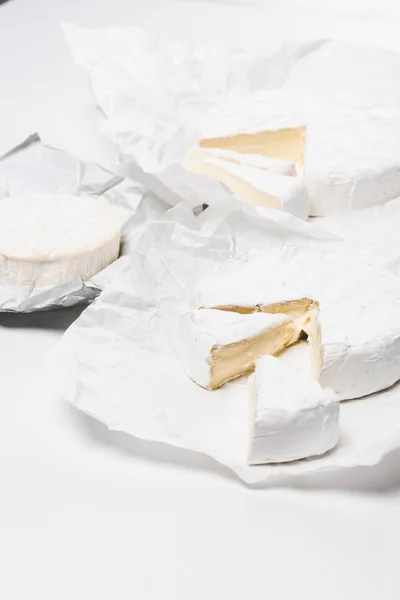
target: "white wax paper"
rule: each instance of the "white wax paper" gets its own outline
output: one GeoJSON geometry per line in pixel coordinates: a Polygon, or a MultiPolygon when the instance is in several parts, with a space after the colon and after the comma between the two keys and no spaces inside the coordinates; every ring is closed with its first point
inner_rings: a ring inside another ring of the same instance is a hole
{"type": "Polygon", "coordinates": [[[124,266],[101,295],[66,332],[50,357],[50,368],[58,392],[68,401],[84,412],[104,422],[110,429],[123,431],[140,438],[158,441],[204,453],[230,468],[246,482],[252,483],[283,475],[299,475],[327,469],[373,464],[379,461],[384,454],[400,444],[400,385],[365,399],[341,403],[340,444],[323,457],[279,465],[247,466],[246,460],[249,437],[247,380],[243,378],[212,392],[200,388],[186,376],[175,353],[176,321],[180,312],[191,306],[191,290],[198,280],[216,263],[252,250],[253,252],[285,243],[316,245],[335,242],[316,227],[275,211],[244,206],[237,201],[207,210],[197,217],[186,206],[177,206],[149,223],[140,232],[135,255],[126,258],[124,266]]]}
{"type": "MultiPolygon", "coordinates": [[[[125,180],[107,171],[93,163],[86,163],[66,153],[44,145],[36,133],[0,159],[0,200],[14,196],[41,193],[58,193],[87,194],[101,197],[118,207],[125,222],[122,239],[121,254],[129,252],[135,241],[132,237],[132,230],[137,231],[138,225],[145,222],[148,216],[156,214],[164,209],[164,203],[148,194],[140,184],[125,180]]],[[[83,301],[89,301],[96,297],[107,282],[119,268],[120,260],[117,261],[96,275],[89,281],[84,282],[79,278],[54,286],[35,288],[18,285],[0,284],[0,312],[29,312],[59,307],[67,307],[83,301]]]]}

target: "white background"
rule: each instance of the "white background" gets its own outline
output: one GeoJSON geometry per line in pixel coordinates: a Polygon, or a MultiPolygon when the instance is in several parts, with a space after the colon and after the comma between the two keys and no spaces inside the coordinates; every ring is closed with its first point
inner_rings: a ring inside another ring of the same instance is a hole
{"type": "MultiPolygon", "coordinates": [[[[44,358],[79,312],[79,308],[44,314],[0,317],[0,599],[11,600],[172,599],[176,600],[261,598],[286,599],[398,600],[400,596],[399,546],[400,530],[400,452],[394,453],[375,467],[282,482],[280,489],[249,489],[210,459],[157,444],[144,443],[122,434],[108,432],[105,427],[61,402],[47,382],[44,358]]],[[[224,2],[175,2],[144,0],[16,0],[0,7],[0,153],[38,129],[49,142],[112,166],[114,157],[111,146],[96,133],[94,112],[85,78],[73,64],[59,29],[60,19],[85,25],[135,24],[185,38],[254,44],[262,40],[291,40],[332,36],[400,49],[400,6],[399,2],[292,0],[247,2],[246,8],[224,2]]]]}

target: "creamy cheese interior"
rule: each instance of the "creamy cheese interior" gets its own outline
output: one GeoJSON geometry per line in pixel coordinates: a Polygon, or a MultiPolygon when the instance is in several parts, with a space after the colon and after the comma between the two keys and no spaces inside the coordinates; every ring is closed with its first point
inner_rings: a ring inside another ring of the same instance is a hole
{"type": "MultiPolygon", "coordinates": [[[[322,355],[321,332],[318,316],[319,312],[319,307],[318,303],[308,298],[301,299],[267,305],[254,307],[238,306],[224,306],[214,307],[220,310],[224,310],[236,312],[243,314],[249,314],[258,311],[265,312],[271,314],[286,314],[294,320],[290,324],[290,328],[285,324],[288,332],[288,336],[283,345],[275,351],[271,351],[258,347],[261,351],[254,360],[263,355],[268,354],[275,355],[285,348],[297,342],[301,336],[303,332],[307,335],[307,340],[310,345],[311,355],[311,374],[315,379],[319,379],[322,367],[322,355]]],[[[233,360],[242,361],[242,365],[246,365],[246,350],[242,347],[246,342],[238,344],[232,344],[232,351],[229,346],[225,347],[237,357],[233,360]]],[[[254,362],[249,369],[247,368],[235,377],[252,370],[254,367],[254,362]]],[[[268,335],[273,335],[275,331],[268,335]]]]}
{"type": "Polygon", "coordinates": [[[216,346],[212,349],[210,358],[211,366],[211,376],[209,386],[210,389],[216,389],[226,382],[254,370],[255,362],[262,356],[266,354],[275,355],[288,345],[289,341],[293,335],[293,329],[294,325],[293,321],[289,321],[255,338],[243,340],[239,342],[222,346],[216,346]]]}
{"type": "Polygon", "coordinates": [[[304,163],[305,147],[305,140],[306,126],[295,128],[290,128],[271,131],[264,131],[253,133],[244,133],[232,136],[212,138],[205,138],[200,141],[200,146],[204,148],[218,148],[227,149],[242,153],[259,154],[281,160],[288,160],[302,167],[304,163]]]}
{"type": "Polygon", "coordinates": [[[261,311],[271,314],[286,314],[294,320],[295,326],[290,340],[289,341],[290,344],[295,343],[299,338],[303,330],[308,335],[310,327],[310,323],[316,318],[318,311],[318,304],[312,300],[305,298],[302,299],[267,305],[261,307],[261,311]]]}
{"type": "Polygon", "coordinates": [[[321,337],[321,329],[318,315],[319,309],[315,306],[311,308],[309,317],[303,326],[303,329],[307,335],[308,342],[311,350],[310,356],[311,376],[318,380],[320,376],[322,369],[323,357],[321,337]]]}
{"type": "Polygon", "coordinates": [[[203,162],[208,159],[217,159],[238,165],[251,167],[287,176],[296,177],[297,175],[296,167],[293,162],[280,160],[258,154],[239,153],[231,150],[216,148],[206,148],[194,147],[187,153],[187,162],[189,170],[193,164],[194,170],[199,160],[203,162]]]}
{"type": "Polygon", "coordinates": [[[226,185],[237,197],[253,205],[259,205],[274,209],[281,210],[282,206],[281,200],[270,193],[263,190],[258,189],[251,184],[214,164],[213,164],[192,152],[188,157],[188,166],[191,171],[214,178],[226,185]]]}

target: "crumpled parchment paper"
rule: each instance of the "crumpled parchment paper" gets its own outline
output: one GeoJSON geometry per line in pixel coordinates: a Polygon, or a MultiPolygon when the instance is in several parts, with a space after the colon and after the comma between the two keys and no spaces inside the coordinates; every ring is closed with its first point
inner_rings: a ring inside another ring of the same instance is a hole
{"type": "Polygon", "coordinates": [[[199,387],[185,375],[175,351],[176,325],[179,314],[191,305],[191,291],[198,280],[214,265],[231,257],[287,243],[312,245],[339,243],[316,227],[279,212],[245,206],[237,200],[228,205],[211,207],[196,217],[187,206],[181,205],[164,212],[160,218],[150,221],[140,232],[135,255],[127,257],[123,267],[100,296],[67,331],[49,358],[57,392],[82,411],[105,423],[110,429],[123,431],[140,438],[158,441],[204,453],[230,468],[246,482],[253,483],[283,475],[299,475],[329,469],[376,463],[389,451],[400,444],[400,385],[363,399],[341,403],[340,440],[338,446],[323,457],[279,465],[247,466],[246,460],[249,437],[247,380],[243,378],[224,386],[216,392],[210,392],[199,387]]]}
{"type": "Polygon", "coordinates": [[[91,30],[64,23],[63,30],[75,61],[87,72],[94,97],[100,113],[99,129],[115,143],[119,160],[118,173],[142,183],[172,206],[184,200],[193,204],[212,203],[232,194],[227,188],[215,187],[216,182],[206,177],[193,174],[185,168],[185,154],[190,147],[197,144],[207,118],[208,111],[219,102],[253,92],[281,87],[290,69],[298,59],[320,45],[318,41],[280,46],[267,44],[257,51],[229,48],[225,46],[200,45],[168,39],[138,28],[108,28],[91,30]]]}
{"type": "MultiPolygon", "coordinates": [[[[107,171],[93,163],[86,163],[62,151],[44,145],[36,133],[0,158],[0,201],[11,196],[41,193],[56,193],[87,194],[102,197],[119,208],[125,220],[122,240],[121,255],[127,254],[136,241],[132,238],[132,230],[137,231],[138,225],[145,222],[154,212],[158,213],[168,207],[161,201],[150,195],[140,184],[126,180],[107,171]]],[[[35,288],[18,285],[0,285],[0,312],[29,312],[60,307],[68,307],[80,302],[89,301],[96,297],[120,266],[120,259],[89,280],[84,282],[79,278],[54,286],[35,288]]]]}

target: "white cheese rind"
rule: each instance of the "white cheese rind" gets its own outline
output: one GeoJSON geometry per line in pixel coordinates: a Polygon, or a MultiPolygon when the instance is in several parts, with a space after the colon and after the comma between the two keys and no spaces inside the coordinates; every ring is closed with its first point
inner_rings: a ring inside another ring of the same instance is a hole
{"type": "Polygon", "coordinates": [[[307,297],[318,302],[320,307],[319,317],[321,340],[322,359],[319,379],[322,386],[333,389],[340,400],[361,397],[386,388],[400,379],[400,279],[354,259],[346,244],[334,244],[336,250],[320,250],[286,246],[278,250],[262,254],[251,260],[232,261],[218,270],[211,272],[209,277],[197,286],[197,301],[199,306],[212,307],[256,307],[267,310],[269,305],[307,297]]]}
{"type": "Polygon", "coordinates": [[[296,91],[303,90],[313,94],[330,98],[334,97],[342,101],[351,102],[357,99],[367,104],[373,104],[396,107],[400,108],[400,53],[374,46],[353,44],[337,40],[326,40],[308,52],[304,53],[291,68],[285,80],[285,87],[296,91]]]}
{"type": "Polygon", "coordinates": [[[356,256],[365,261],[372,262],[378,267],[398,275],[400,274],[400,253],[399,234],[400,212],[400,198],[396,198],[382,206],[376,206],[355,212],[351,214],[344,213],[331,217],[314,219],[313,223],[328,231],[338,235],[343,239],[354,244],[354,251],[356,256]]]}
{"type": "Polygon", "coordinates": [[[239,198],[253,205],[259,205],[288,212],[301,219],[307,219],[309,212],[309,199],[306,187],[303,181],[298,178],[239,164],[216,158],[206,157],[203,163],[202,173],[216,178],[227,186],[239,198]]]}
{"type": "Polygon", "coordinates": [[[307,125],[307,119],[304,107],[303,96],[300,92],[300,100],[296,101],[295,96],[289,92],[278,90],[268,90],[268,91],[251,94],[243,97],[233,98],[215,106],[209,111],[202,137],[202,141],[218,138],[226,138],[240,134],[257,133],[264,131],[277,131],[285,129],[294,129],[303,127],[307,125]]]}
{"type": "Polygon", "coordinates": [[[251,433],[250,448],[248,460],[249,464],[258,464],[287,462],[323,454],[333,448],[337,443],[339,434],[339,403],[333,391],[322,388],[318,382],[303,373],[294,370],[279,358],[264,356],[257,361],[255,372],[250,378],[249,382],[251,410],[251,433]]]}
{"type": "Polygon", "coordinates": [[[200,386],[210,389],[212,378],[212,351],[230,345],[253,339],[273,331],[283,325],[292,322],[289,316],[280,314],[270,315],[262,313],[243,315],[226,311],[201,309],[186,313],[181,318],[179,336],[179,353],[182,365],[188,376],[200,386]]]}
{"type": "Polygon", "coordinates": [[[376,205],[381,205],[400,195],[400,112],[383,108],[359,107],[351,107],[330,104],[325,106],[320,106],[310,118],[307,136],[305,159],[305,179],[310,196],[311,204],[310,214],[314,216],[325,216],[362,209],[376,205]]]}
{"type": "Polygon", "coordinates": [[[241,165],[260,169],[277,173],[283,175],[295,177],[297,173],[295,165],[292,161],[279,160],[258,154],[251,154],[241,153],[230,150],[215,148],[194,148],[188,154],[188,161],[189,169],[197,172],[199,163],[211,158],[219,159],[235,163],[241,165]]]}
{"type": "Polygon", "coordinates": [[[12,198],[0,202],[0,283],[26,285],[32,287],[55,285],[78,277],[86,281],[118,258],[123,220],[119,210],[100,199],[86,196],[78,196],[59,194],[34,196],[27,198],[12,198]]]}

